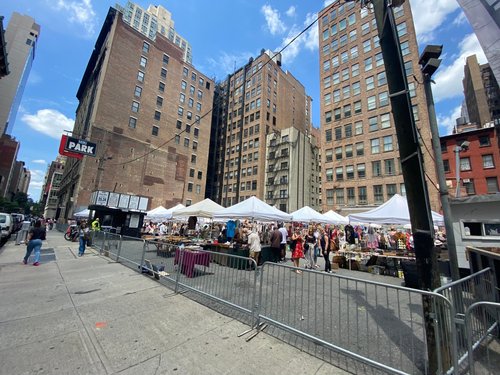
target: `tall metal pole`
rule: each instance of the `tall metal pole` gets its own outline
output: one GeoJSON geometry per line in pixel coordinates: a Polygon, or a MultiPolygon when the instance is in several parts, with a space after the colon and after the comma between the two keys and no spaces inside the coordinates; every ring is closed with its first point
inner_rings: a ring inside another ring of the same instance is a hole
{"type": "Polygon", "coordinates": [[[460,158],[459,154],[461,150],[461,147],[457,146],[454,149],[455,154],[456,182],[456,193],[455,195],[457,198],[460,197],[460,158]]]}
{"type": "MultiPolygon", "coordinates": [[[[389,4],[393,1],[383,0],[372,0],[386,72],[389,90],[389,94],[399,147],[402,169],[407,195],[415,248],[416,261],[420,290],[432,290],[440,286],[437,266],[437,257],[434,250],[433,229],[430,206],[425,178],[423,157],[419,143],[419,138],[414,118],[409,90],[393,12],[389,4]]],[[[428,358],[428,373],[432,374],[436,373],[439,367],[438,360],[438,347],[434,327],[433,302],[431,298],[423,295],[422,299],[428,358]]],[[[401,5],[402,1],[398,1],[396,5],[401,5]]]]}
{"type": "Polygon", "coordinates": [[[424,86],[429,117],[429,121],[432,138],[432,144],[434,155],[438,180],[441,203],[443,213],[446,232],[446,239],[450,265],[451,278],[454,280],[459,280],[459,273],[455,239],[452,222],[451,221],[451,210],[449,200],[449,194],[445,178],[444,167],[441,150],[439,134],[431,84],[431,74],[424,74],[424,86]]]}

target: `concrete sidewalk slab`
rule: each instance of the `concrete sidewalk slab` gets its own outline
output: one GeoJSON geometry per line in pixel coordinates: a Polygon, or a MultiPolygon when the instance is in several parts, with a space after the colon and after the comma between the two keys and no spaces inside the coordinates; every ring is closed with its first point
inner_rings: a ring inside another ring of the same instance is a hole
{"type": "Polygon", "coordinates": [[[21,264],[25,249],[24,245],[17,246],[10,240],[0,251],[0,375],[33,374],[119,374],[272,374],[276,373],[299,374],[309,373],[322,374],[345,374],[345,372],[280,341],[262,332],[249,342],[237,335],[250,327],[236,320],[218,313],[169,289],[149,278],[99,255],[89,248],[84,257],[77,257],[78,244],[65,241],[62,233],[50,231],[42,248],[54,248],[56,259],[36,267],[21,264]]]}

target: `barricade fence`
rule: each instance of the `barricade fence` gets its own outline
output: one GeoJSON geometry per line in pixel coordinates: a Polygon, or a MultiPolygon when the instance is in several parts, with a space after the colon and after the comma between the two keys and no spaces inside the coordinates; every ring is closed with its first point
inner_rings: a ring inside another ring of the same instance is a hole
{"type": "MultiPolygon", "coordinates": [[[[258,330],[265,324],[290,336],[299,337],[305,342],[313,343],[314,349],[309,352],[342,368],[345,358],[381,373],[408,374],[430,374],[430,369],[437,374],[462,373],[472,340],[484,342],[487,335],[491,335],[492,320],[480,321],[473,312],[478,298],[496,298],[496,292],[492,285],[491,271],[479,273],[435,291],[425,291],[311,270],[300,269],[287,265],[267,262],[258,267],[253,258],[204,250],[190,251],[181,246],[155,241],[150,241],[104,232],[95,232],[93,246],[102,254],[139,272],[147,274],[178,293],[191,292],[190,298],[203,298],[203,303],[221,305],[240,313],[239,318],[258,330]],[[429,365],[429,358],[436,357],[437,369],[429,365]],[[465,322],[468,318],[474,332],[470,333],[465,322]],[[457,330],[457,316],[462,318],[461,328],[457,330]],[[427,317],[425,305],[432,310],[427,317]]],[[[298,347],[297,340],[287,340],[298,347]]]]}

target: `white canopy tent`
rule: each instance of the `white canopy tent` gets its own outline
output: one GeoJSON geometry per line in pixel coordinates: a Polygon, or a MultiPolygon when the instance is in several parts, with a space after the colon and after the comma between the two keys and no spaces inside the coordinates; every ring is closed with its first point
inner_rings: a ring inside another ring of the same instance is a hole
{"type": "Polygon", "coordinates": [[[349,223],[349,219],[348,218],[341,215],[332,210],[331,210],[322,215],[328,218],[328,223],[333,224],[347,224],[349,223]]]}
{"type": "Polygon", "coordinates": [[[215,212],[225,209],[221,206],[208,198],[205,199],[188,207],[177,209],[172,212],[172,216],[174,219],[185,218],[192,216],[207,218],[212,218],[215,212]]]}
{"type": "Polygon", "coordinates": [[[302,208],[291,213],[293,222],[310,223],[331,223],[328,217],[325,216],[308,206],[302,208]]]}
{"type": "Polygon", "coordinates": [[[172,214],[169,210],[162,206],[160,206],[147,212],[146,219],[157,220],[167,220],[171,218],[172,214]]]}
{"type": "Polygon", "coordinates": [[[89,216],[90,212],[90,210],[88,209],[84,209],[84,210],[74,213],[73,216],[77,218],[84,218],[89,216]]]}
{"type": "Polygon", "coordinates": [[[291,221],[292,216],[276,208],[271,206],[254,196],[253,196],[241,202],[217,212],[213,215],[214,219],[250,219],[264,221],[291,221]]]}
{"type": "MultiPolygon", "coordinates": [[[[383,204],[367,212],[356,214],[352,214],[348,216],[350,222],[370,223],[387,224],[400,224],[402,225],[410,223],[410,218],[407,199],[396,193],[393,197],[383,204]]],[[[440,225],[444,224],[444,219],[442,215],[433,211],[432,213],[432,217],[434,224],[440,225]]]]}

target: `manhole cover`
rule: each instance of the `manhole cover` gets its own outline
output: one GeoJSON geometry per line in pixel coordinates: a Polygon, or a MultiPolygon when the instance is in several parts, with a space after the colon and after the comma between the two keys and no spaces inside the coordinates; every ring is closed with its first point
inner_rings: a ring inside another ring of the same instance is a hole
{"type": "MultiPolygon", "coordinates": [[[[56,259],[55,253],[53,248],[42,248],[40,252],[40,262],[43,263],[49,262],[51,261],[55,261],[56,259]]],[[[33,263],[34,261],[34,254],[32,251],[32,253],[29,259],[28,258],[28,263],[33,263]]]]}

